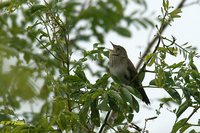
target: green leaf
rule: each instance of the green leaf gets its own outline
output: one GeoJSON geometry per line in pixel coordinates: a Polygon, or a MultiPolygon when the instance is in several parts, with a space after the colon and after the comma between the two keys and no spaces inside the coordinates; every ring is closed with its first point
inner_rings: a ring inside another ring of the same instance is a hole
{"type": "Polygon", "coordinates": [[[46,10],[48,8],[46,6],[42,5],[34,5],[29,9],[31,10],[29,10],[31,14],[35,13],[39,11],[46,10]]]}
{"type": "Polygon", "coordinates": [[[181,85],[180,89],[181,88],[185,97],[187,102],[190,103],[192,102],[190,97],[191,97],[190,91],[188,89],[190,88],[186,87],[182,87],[181,85]]]}
{"type": "Polygon", "coordinates": [[[150,81],[149,85],[156,85],[155,80],[156,79],[154,79],[150,81]]]}
{"type": "Polygon", "coordinates": [[[126,37],[131,37],[131,32],[126,28],[118,26],[119,27],[115,27],[114,30],[119,34],[126,37]]]}
{"type": "Polygon", "coordinates": [[[39,28],[38,33],[40,33],[41,34],[39,38],[42,39],[42,37],[48,37],[48,34],[43,31],[40,29],[39,28]]]}
{"type": "Polygon", "coordinates": [[[79,117],[80,121],[83,125],[86,125],[87,120],[88,116],[88,114],[89,106],[83,106],[79,113],[79,117]]]}
{"type": "Polygon", "coordinates": [[[79,67],[78,66],[75,72],[75,73],[81,80],[82,78],[82,81],[86,82],[90,82],[89,81],[86,76],[83,70],[83,68],[79,67]]]}
{"type": "Polygon", "coordinates": [[[108,84],[108,78],[111,77],[107,74],[104,74],[102,78],[100,78],[96,81],[95,86],[100,87],[101,87],[105,88],[108,84]]]}
{"type": "Polygon", "coordinates": [[[118,111],[117,116],[117,117],[114,121],[114,125],[122,124],[123,120],[124,122],[125,117],[123,113],[124,112],[118,111]]]}
{"type": "Polygon", "coordinates": [[[179,104],[181,104],[181,98],[179,94],[174,88],[170,87],[164,86],[164,88],[173,99],[179,104]]]}
{"type": "Polygon", "coordinates": [[[147,61],[150,60],[148,64],[146,65],[151,66],[152,66],[153,63],[155,63],[155,59],[157,58],[156,54],[157,55],[156,53],[150,53],[152,54],[147,54],[149,55],[145,56],[145,60],[147,61]]]}
{"type": "Polygon", "coordinates": [[[169,13],[170,14],[172,18],[179,18],[182,17],[178,14],[182,13],[181,9],[179,8],[177,9],[176,9],[169,13]]]}
{"type": "Polygon", "coordinates": [[[96,98],[92,103],[90,107],[91,107],[91,120],[94,124],[95,125],[98,127],[100,126],[100,116],[99,112],[97,108],[97,104],[98,100],[96,98]]]}
{"type": "Polygon", "coordinates": [[[104,98],[106,97],[103,97],[103,101],[97,106],[97,108],[103,111],[109,111],[110,109],[109,105],[108,107],[109,104],[108,97],[104,98]]]}
{"type": "Polygon", "coordinates": [[[145,68],[139,72],[139,74],[138,78],[140,83],[142,83],[143,79],[144,81],[145,73],[145,69],[144,71],[145,68]]]}
{"type": "Polygon", "coordinates": [[[146,29],[147,27],[147,25],[144,20],[138,19],[137,18],[133,20],[136,22],[144,28],[146,29]]]}
{"type": "Polygon", "coordinates": [[[119,92],[117,92],[113,90],[109,90],[108,92],[109,96],[113,98],[119,103],[123,103],[123,99],[121,97],[118,93],[119,92]]]}
{"type": "Polygon", "coordinates": [[[177,133],[178,130],[186,124],[186,122],[187,118],[184,118],[174,124],[173,128],[172,129],[171,133],[177,133]]]}
{"type": "Polygon", "coordinates": [[[127,120],[130,124],[131,123],[133,119],[134,115],[135,114],[130,113],[129,115],[128,113],[127,120]]]}
{"type": "Polygon", "coordinates": [[[193,129],[188,133],[200,133],[198,132],[197,132],[193,129]]]}
{"type": "Polygon", "coordinates": [[[12,1],[4,1],[6,2],[1,1],[0,4],[0,10],[1,10],[6,7],[10,6],[11,2],[12,1]]]}
{"type": "Polygon", "coordinates": [[[167,0],[163,0],[163,6],[165,11],[167,11],[169,7],[169,1],[167,0]]]}
{"type": "Polygon", "coordinates": [[[127,88],[121,87],[120,86],[120,90],[119,88],[121,96],[126,102],[130,103],[131,106],[133,106],[133,103],[131,94],[128,90],[127,88]]]}
{"type": "Polygon", "coordinates": [[[133,104],[134,109],[138,114],[139,110],[139,106],[140,107],[138,102],[132,95],[132,101],[133,99],[132,103],[133,102],[132,106],[133,104]]]}
{"type": "Polygon", "coordinates": [[[187,123],[186,123],[181,127],[180,132],[181,133],[185,133],[185,129],[186,130],[192,126],[191,124],[187,123]]]}
{"type": "Polygon", "coordinates": [[[177,118],[179,118],[180,115],[184,112],[185,112],[185,110],[191,105],[187,102],[189,101],[185,101],[184,103],[180,105],[176,113],[177,118]]]}
{"type": "Polygon", "coordinates": [[[185,65],[185,61],[180,61],[182,62],[172,64],[172,65],[167,68],[170,68],[174,69],[179,68],[185,65]]]}
{"type": "Polygon", "coordinates": [[[189,65],[190,63],[190,67],[193,69],[191,70],[198,71],[197,67],[195,66],[197,65],[195,65],[193,60],[190,60],[189,65]]]}
{"type": "Polygon", "coordinates": [[[110,107],[113,111],[118,112],[119,110],[118,104],[116,102],[112,97],[108,96],[108,102],[110,107]]]}

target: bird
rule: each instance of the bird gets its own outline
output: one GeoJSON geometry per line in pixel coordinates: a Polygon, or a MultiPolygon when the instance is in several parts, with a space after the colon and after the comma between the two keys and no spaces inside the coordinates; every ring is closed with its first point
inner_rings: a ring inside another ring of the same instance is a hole
{"type": "Polygon", "coordinates": [[[118,81],[122,84],[124,84],[132,87],[138,90],[138,91],[141,95],[143,103],[144,101],[148,106],[150,103],[150,101],[140,81],[139,80],[138,73],[136,69],[131,61],[128,57],[126,50],[122,46],[113,44],[114,43],[110,42],[112,44],[113,48],[114,49],[109,49],[109,70],[114,80],[118,81]]]}

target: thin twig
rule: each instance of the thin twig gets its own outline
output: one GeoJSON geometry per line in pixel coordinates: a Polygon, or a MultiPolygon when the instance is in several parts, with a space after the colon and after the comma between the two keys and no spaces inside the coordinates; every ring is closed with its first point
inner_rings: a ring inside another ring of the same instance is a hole
{"type": "Polygon", "coordinates": [[[108,119],[111,111],[108,111],[108,112],[104,120],[104,122],[101,127],[99,131],[99,133],[102,133],[104,129],[104,128],[107,124],[108,119]]]}
{"type": "Polygon", "coordinates": [[[59,61],[63,61],[63,60],[57,57],[41,42],[43,41],[40,41],[37,37],[33,36],[45,49],[56,59],[59,61]]]}
{"type": "MultiPolygon", "coordinates": [[[[136,67],[136,70],[138,70],[142,64],[143,60],[147,54],[148,54],[155,43],[155,42],[161,37],[157,36],[153,38],[152,41],[149,42],[146,49],[145,50],[142,56],[141,55],[141,59],[138,63],[136,67]]],[[[187,0],[182,0],[179,4],[176,9],[182,8],[184,4],[186,1],[187,0]]],[[[159,31],[161,35],[168,26],[167,24],[164,24],[162,29],[160,30],[162,31],[159,31]]]]}
{"type": "Polygon", "coordinates": [[[200,106],[197,106],[196,109],[195,107],[193,111],[185,121],[185,124],[194,114],[194,113],[198,112],[197,111],[200,107],[200,106]]]}
{"type": "MultiPolygon", "coordinates": [[[[189,51],[185,49],[181,46],[175,42],[173,41],[175,40],[171,40],[165,37],[162,37],[162,39],[172,43],[174,44],[182,50],[186,52],[187,53],[191,53],[189,51]]],[[[184,45],[188,44],[188,42],[187,42],[182,45],[184,45]]],[[[195,57],[199,58],[198,54],[197,56],[196,54],[195,57]]]]}
{"type": "Polygon", "coordinates": [[[153,117],[145,119],[145,124],[143,130],[143,132],[141,133],[145,133],[146,129],[147,122],[150,120],[153,120],[157,118],[157,116],[153,117]]]}

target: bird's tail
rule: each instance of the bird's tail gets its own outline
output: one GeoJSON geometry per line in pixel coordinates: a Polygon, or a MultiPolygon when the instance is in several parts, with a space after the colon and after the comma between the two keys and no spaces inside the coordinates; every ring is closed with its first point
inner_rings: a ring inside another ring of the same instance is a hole
{"type": "Polygon", "coordinates": [[[150,103],[150,101],[143,87],[139,87],[138,91],[139,91],[142,96],[142,101],[144,101],[148,106],[150,103]]]}
{"type": "Polygon", "coordinates": [[[136,88],[141,95],[142,97],[142,101],[144,101],[148,106],[150,103],[150,101],[142,85],[141,86],[138,82],[134,82],[134,84],[132,84],[132,87],[136,88]]]}

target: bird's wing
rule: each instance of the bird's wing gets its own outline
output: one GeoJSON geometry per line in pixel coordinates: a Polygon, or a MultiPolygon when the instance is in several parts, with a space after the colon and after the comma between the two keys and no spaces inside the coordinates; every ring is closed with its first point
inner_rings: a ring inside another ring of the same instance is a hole
{"type": "Polygon", "coordinates": [[[150,102],[142,85],[143,84],[140,84],[137,71],[136,70],[133,64],[129,59],[127,63],[128,63],[127,67],[129,68],[127,68],[130,74],[130,80],[129,78],[130,83],[130,87],[131,86],[135,88],[139,91],[142,96],[142,99],[147,105],[151,103],[150,102]]]}
{"type": "Polygon", "coordinates": [[[136,70],[136,69],[133,64],[130,60],[129,58],[127,64],[128,64],[127,67],[128,70],[130,75],[129,76],[129,81],[136,80],[137,80],[137,77],[134,76],[139,76],[136,74],[138,74],[136,70]]]}

